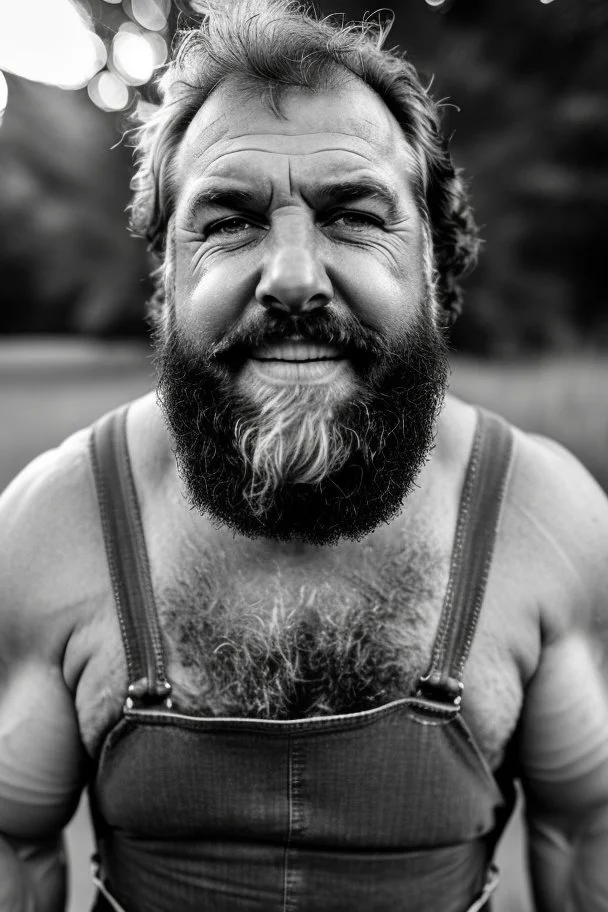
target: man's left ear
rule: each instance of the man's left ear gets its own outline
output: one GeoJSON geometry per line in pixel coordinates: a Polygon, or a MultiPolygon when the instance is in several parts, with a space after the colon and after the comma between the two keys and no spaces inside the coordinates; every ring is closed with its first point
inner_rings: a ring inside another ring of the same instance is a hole
{"type": "Polygon", "coordinates": [[[454,308],[441,307],[438,320],[439,326],[443,329],[449,329],[454,325],[460,313],[454,308]]]}

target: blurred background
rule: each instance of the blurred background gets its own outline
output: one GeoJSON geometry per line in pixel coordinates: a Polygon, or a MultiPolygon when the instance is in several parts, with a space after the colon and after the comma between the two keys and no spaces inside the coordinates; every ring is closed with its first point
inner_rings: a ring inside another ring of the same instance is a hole
{"type": "MultiPolygon", "coordinates": [[[[497,410],[521,427],[550,435],[571,448],[608,490],[608,323],[604,271],[608,256],[608,119],[607,68],[608,6],[604,0],[405,0],[396,6],[396,21],[388,43],[402,47],[444,104],[445,121],[456,163],[466,171],[485,245],[478,268],[467,281],[465,312],[453,331],[453,391],[497,410]]],[[[0,0],[0,213],[0,489],[30,458],[112,407],[150,389],[153,383],[143,310],[150,291],[145,243],[129,236],[126,225],[132,154],[123,138],[137,104],[154,104],[154,75],[163,64],[178,21],[178,9],[168,0],[0,0]]],[[[87,909],[89,838],[84,810],[69,832],[74,871],[71,912],[87,909]]],[[[359,2],[318,2],[320,9],[360,19],[370,8],[359,2]]],[[[511,895],[506,884],[501,909],[523,912],[527,902],[519,887],[511,895]]],[[[522,843],[516,831],[509,849],[519,858],[522,843]]]]}

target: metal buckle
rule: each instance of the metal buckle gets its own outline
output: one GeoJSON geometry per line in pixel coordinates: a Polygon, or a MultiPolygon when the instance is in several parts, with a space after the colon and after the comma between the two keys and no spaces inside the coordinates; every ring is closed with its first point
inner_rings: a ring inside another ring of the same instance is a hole
{"type": "Polygon", "coordinates": [[[144,707],[148,705],[163,701],[166,708],[172,708],[172,701],[170,697],[172,689],[171,684],[167,681],[155,681],[151,689],[147,675],[128,685],[125,708],[130,710],[144,707]]]}
{"type": "Polygon", "coordinates": [[[462,694],[464,689],[462,681],[451,676],[445,676],[437,672],[433,672],[421,677],[419,681],[419,692],[423,697],[427,697],[443,704],[450,703],[457,708],[461,708],[462,698],[462,694]]]}

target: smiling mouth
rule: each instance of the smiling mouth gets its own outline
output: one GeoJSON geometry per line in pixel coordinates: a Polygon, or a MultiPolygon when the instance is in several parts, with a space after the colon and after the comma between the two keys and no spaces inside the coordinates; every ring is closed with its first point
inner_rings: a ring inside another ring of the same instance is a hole
{"type": "Polygon", "coordinates": [[[250,355],[250,363],[256,373],[265,380],[279,385],[296,383],[311,385],[324,384],[335,381],[347,367],[348,363],[345,351],[334,346],[306,341],[277,341],[253,349],[250,355]]]}
{"type": "Polygon", "coordinates": [[[345,357],[341,350],[332,346],[320,344],[287,342],[268,345],[254,349],[251,356],[254,360],[262,362],[288,362],[300,364],[307,362],[335,362],[341,360],[345,357]]]}

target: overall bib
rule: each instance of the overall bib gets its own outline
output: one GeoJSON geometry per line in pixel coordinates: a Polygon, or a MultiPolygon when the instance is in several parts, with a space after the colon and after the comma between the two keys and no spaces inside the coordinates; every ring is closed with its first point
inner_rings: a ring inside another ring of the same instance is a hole
{"type": "Polygon", "coordinates": [[[415,694],[364,712],[286,721],[199,717],[177,713],[171,706],[162,639],[154,603],[145,543],[126,443],[124,409],[103,418],[93,429],[91,448],[103,529],[130,681],[121,719],[106,736],[89,791],[98,850],[94,876],[98,891],[94,912],[427,912],[475,912],[489,909],[488,899],[498,880],[491,856],[514,803],[512,782],[494,777],[461,715],[463,671],[481,608],[512,450],[510,429],[503,421],[481,409],[460,505],[448,586],[429,667],[415,694]]]}

